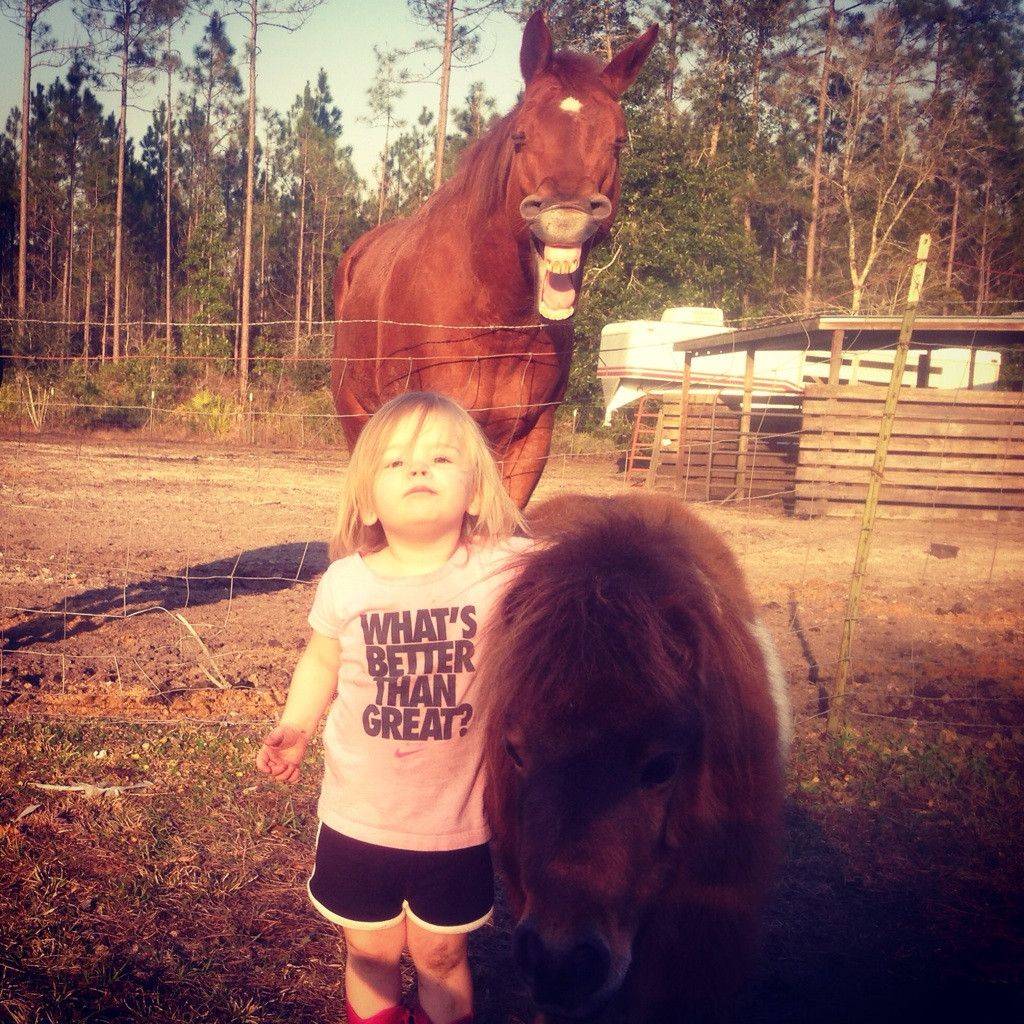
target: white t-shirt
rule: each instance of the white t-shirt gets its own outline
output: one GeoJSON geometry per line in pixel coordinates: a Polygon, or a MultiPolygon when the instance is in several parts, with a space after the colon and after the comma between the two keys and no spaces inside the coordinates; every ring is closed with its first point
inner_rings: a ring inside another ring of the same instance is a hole
{"type": "Polygon", "coordinates": [[[482,807],[482,729],[476,721],[476,659],[479,634],[510,576],[510,563],[530,542],[516,537],[499,545],[460,547],[445,565],[426,575],[383,578],[372,571],[358,554],[332,562],[319,583],[308,622],[315,631],[340,641],[338,691],[327,717],[324,730],[325,772],[318,808],[319,819],[335,831],[365,842],[402,849],[440,851],[475,846],[490,839],[482,807]]]}

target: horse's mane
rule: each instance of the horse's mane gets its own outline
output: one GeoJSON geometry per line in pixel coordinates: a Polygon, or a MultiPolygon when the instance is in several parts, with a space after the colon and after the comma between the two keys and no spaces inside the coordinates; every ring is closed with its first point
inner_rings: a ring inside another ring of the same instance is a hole
{"type": "Polygon", "coordinates": [[[511,136],[514,117],[519,104],[499,120],[462,154],[454,174],[427,203],[432,213],[446,212],[455,204],[467,204],[466,217],[475,222],[483,222],[502,207],[504,200],[513,151],[511,136]]]}
{"type": "MultiPolygon", "coordinates": [[[[513,109],[499,119],[461,155],[455,173],[428,202],[426,208],[431,214],[446,213],[455,204],[466,204],[468,218],[475,222],[485,221],[503,206],[513,153],[512,126],[525,98],[525,92],[513,109]]],[[[545,74],[553,75],[566,92],[581,92],[603,86],[600,77],[601,65],[593,58],[570,52],[556,53],[545,74]]]]}

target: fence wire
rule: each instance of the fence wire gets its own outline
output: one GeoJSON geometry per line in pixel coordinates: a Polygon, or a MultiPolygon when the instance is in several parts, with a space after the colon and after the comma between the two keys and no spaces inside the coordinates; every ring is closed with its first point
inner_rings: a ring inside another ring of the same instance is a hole
{"type": "MultiPolygon", "coordinates": [[[[168,727],[199,725],[262,728],[280,704],[304,626],[304,607],[327,560],[322,539],[331,526],[338,483],[344,470],[338,415],[329,409],[291,408],[296,393],[278,383],[263,406],[250,400],[217,432],[203,412],[158,400],[80,401],[29,391],[7,396],[0,496],[4,508],[0,537],[0,704],[12,718],[55,721],[76,720],[168,727]],[[76,433],[71,441],[44,433],[98,414],[132,422],[132,433],[104,439],[76,433]]],[[[1018,517],[1001,513],[946,522],[937,484],[931,501],[921,502],[921,521],[881,523],[869,589],[858,623],[850,715],[858,727],[962,729],[970,733],[1021,728],[1022,699],[1016,669],[1024,657],[1024,632],[1012,598],[1024,576],[1024,538],[1018,517]],[[957,547],[959,557],[939,559],[935,547],[957,547]]],[[[754,486],[766,450],[796,451],[803,430],[767,406],[751,415],[757,442],[748,452],[746,491],[706,486],[716,460],[736,461],[738,441],[727,432],[682,445],[682,470],[659,482],[653,446],[637,474],[637,436],[618,444],[592,444],[588,436],[564,435],[548,460],[539,494],[572,489],[611,495],[647,488],[683,493],[723,532],[737,552],[783,653],[801,727],[813,730],[825,717],[856,521],[795,518],[796,481],[754,486]]],[[[256,356],[253,363],[330,367],[329,358],[256,356]]],[[[709,387],[694,392],[735,411],[736,387],[709,387]]],[[[527,401],[477,408],[476,412],[518,413],[555,404],[527,401]]],[[[936,424],[935,439],[952,436],[956,391],[947,420],[936,424]]],[[[221,365],[225,356],[173,356],[171,360],[221,365]]],[[[548,353],[523,350],[480,359],[532,359],[548,353]]],[[[747,319],[758,326],[805,320],[789,316],[747,319]]],[[[138,352],[125,358],[157,365],[164,358],[138,352]]],[[[428,356],[402,355],[392,361],[413,366],[428,356]]],[[[44,364],[57,358],[25,355],[17,360],[44,364]]],[[[813,351],[807,331],[804,357],[813,351]]]]}

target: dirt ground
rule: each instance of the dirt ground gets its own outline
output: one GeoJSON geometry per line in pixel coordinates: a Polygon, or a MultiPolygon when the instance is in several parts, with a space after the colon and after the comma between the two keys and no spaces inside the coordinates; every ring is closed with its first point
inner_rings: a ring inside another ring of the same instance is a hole
{"type": "MultiPolygon", "coordinates": [[[[337,1020],[339,951],[303,904],[301,890],[314,814],[315,778],[307,778],[293,794],[273,792],[247,773],[253,743],[282,700],[319,574],[346,458],[340,453],[218,448],[96,436],[0,439],[0,707],[0,851],[11,868],[10,883],[0,882],[0,1020],[337,1020]],[[122,784],[151,782],[157,790],[107,801],[37,785],[122,784]],[[149,865],[136,890],[121,884],[137,862],[149,865]],[[152,839],[139,862],[140,834],[152,839]]],[[[837,741],[823,738],[822,717],[836,661],[859,524],[852,519],[794,519],[772,509],[705,506],[702,513],[733,543],[782,653],[799,727],[790,780],[788,860],[767,920],[764,963],[741,1007],[744,1021],[1003,1020],[1024,1010],[1024,829],[1022,823],[1024,524],[1007,521],[878,521],[855,634],[849,730],[837,741]]],[[[503,920],[474,947],[481,1020],[528,1020],[524,1000],[505,966],[509,922],[503,920]]],[[[612,495],[626,488],[611,458],[565,454],[554,457],[535,499],[566,491],[612,495]]]]}

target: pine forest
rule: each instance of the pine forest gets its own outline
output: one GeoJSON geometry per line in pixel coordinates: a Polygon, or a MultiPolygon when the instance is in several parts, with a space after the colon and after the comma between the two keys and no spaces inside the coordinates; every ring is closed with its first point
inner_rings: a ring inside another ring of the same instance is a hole
{"type": "MultiPolygon", "coordinates": [[[[421,205],[500,112],[485,80],[474,82],[465,96],[449,95],[450,66],[471,60],[483,18],[528,17],[537,3],[409,0],[410,11],[436,38],[438,102],[411,121],[397,116],[410,56],[385,45],[343,59],[366,61],[367,104],[385,139],[371,175],[359,176],[351,155],[358,124],[333,97],[330,68],[315,70],[288,109],[270,109],[254,91],[260,42],[283,27],[302,34],[304,17],[323,0],[230,0],[200,7],[185,0],[73,0],[87,46],[71,49],[45,25],[58,0],[0,0],[24,41],[23,103],[9,112],[0,142],[0,408],[39,419],[64,407],[71,426],[139,428],[159,409],[225,431],[254,408],[274,440],[293,430],[332,430],[328,382],[334,270],[344,249],[366,229],[421,205]],[[126,109],[142,85],[159,98],[140,137],[128,135],[126,109]],[[201,25],[199,43],[183,46],[184,24],[201,25]],[[41,70],[59,60],[60,73],[43,85],[41,70]]],[[[1006,315],[1024,307],[1024,4],[1014,0],[564,0],[546,5],[555,43],[606,59],[654,20],[662,26],[659,43],[641,78],[623,100],[631,132],[623,158],[623,201],[611,237],[590,260],[577,326],[577,355],[567,404],[593,425],[599,397],[594,371],[601,326],[611,321],[659,317],[666,306],[720,306],[731,325],[748,325],[816,312],[898,313],[918,234],[932,232],[932,257],[922,309],[939,314],[1006,315]]]]}

